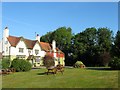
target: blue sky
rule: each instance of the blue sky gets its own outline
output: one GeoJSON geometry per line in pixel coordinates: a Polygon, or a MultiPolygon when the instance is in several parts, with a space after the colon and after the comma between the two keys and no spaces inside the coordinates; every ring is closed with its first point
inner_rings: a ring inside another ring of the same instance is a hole
{"type": "Polygon", "coordinates": [[[8,27],[10,31],[10,35],[18,36],[22,36],[26,38],[33,39],[35,39],[35,32],[39,34],[41,36],[45,34],[50,31],[53,31],[58,28],[63,26],[70,27],[72,28],[72,32],[75,33],[75,34],[85,30],[86,28],[93,27],[99,28],[100,27],[107,27],[113,30],[113,31],[115,35],[118,29],[118,3],[116,2],[74,2],[76,3],[70,2],[61,2],[57,3],[53,2],[44,2],[46,3],[40,2],[35,3],[31,2],[22,2],[16,3],[8,2],[4,3],[2,3],[2,31],[6,26],[8,27]]]}

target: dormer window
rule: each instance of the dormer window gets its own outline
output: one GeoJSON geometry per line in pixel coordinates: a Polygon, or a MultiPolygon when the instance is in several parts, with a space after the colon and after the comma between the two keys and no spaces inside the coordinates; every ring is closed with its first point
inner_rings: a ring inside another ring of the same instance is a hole
{"type": "Polygon", "coordinates": [[[19,48],[19,52],[22,53],[24,52],[24,48],[19,48]]]}

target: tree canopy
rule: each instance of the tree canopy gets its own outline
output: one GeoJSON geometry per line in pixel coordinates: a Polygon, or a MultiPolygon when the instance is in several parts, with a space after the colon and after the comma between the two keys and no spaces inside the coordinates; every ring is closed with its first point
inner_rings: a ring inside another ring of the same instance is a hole
{"type": "MultiPolygon", "coordinates": [[[[54,41],[55,39],[58,48],[62,50],[65,54],[65,59],[66,65],[72,65],[77,61],[82,61],[87,66],[104,66],[108,65],[109,62],[111,57],[111,52],[113,45],[113,32],[108,28],[98,28],[98,29],[94,27],[88,28],[79,33],[75,34],[72,33],[72,30],[69,26],[68,28],[64,27],[60,27],[52,32],[49,32],[41,37],[41,41],[43,41],[51,43],[53,39],[54,41]]],[[[116,53],[119,52],[120,54],[120,33],[119,30],[115,38],[115,45],[117,49],[118,47],[118,51],[116,51],[116,53]]]]}

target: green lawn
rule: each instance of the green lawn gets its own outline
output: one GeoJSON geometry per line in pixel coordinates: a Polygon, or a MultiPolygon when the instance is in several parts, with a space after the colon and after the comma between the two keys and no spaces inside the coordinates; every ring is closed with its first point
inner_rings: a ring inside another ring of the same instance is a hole
{"type": "Polygon", "coordinates": [[[18,72],[11,74],[2,76],[2,88],[118,88],[118,71],[110,70],[99,70],[85,69],[69,68],[65,68],[65,71],[63,75],[60,72],[55,75],[52,74],[48,75],[47,75],[43,73],[47,70],[45,69],[35,69],[28,72],[18,72]]]}

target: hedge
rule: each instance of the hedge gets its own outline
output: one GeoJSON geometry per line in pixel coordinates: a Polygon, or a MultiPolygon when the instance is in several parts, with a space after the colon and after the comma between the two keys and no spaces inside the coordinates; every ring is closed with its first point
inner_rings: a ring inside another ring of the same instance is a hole
{"type": "Polygon", "coordinates": [[[14,59],[11,64],[11,68],[17,69],[16,70],[17,72],[24,71],[28,71],[32,69],[32,67],[31,63],[26,60],[22,59],[14,59]]]}

